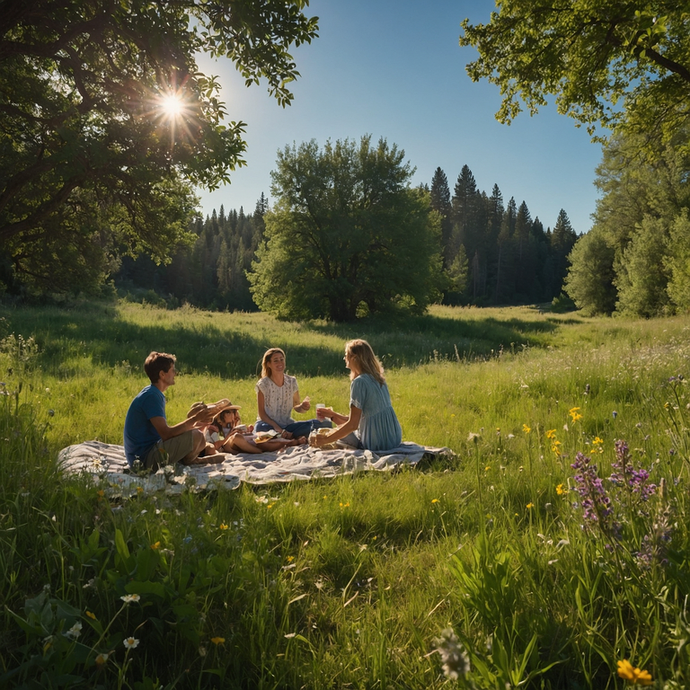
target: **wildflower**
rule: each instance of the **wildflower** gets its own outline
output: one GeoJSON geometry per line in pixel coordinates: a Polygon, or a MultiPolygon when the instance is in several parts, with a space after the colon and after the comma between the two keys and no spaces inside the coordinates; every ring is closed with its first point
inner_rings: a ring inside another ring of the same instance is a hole
{"type": "Polygon", "coordinates": [[[107,661],[109,657],[109,653],[101,653],[99,654],[98,654],[95,660],[96,666],[100,666],[104,665],[107,661]]]}
{"type": "Polygon", "coordinates": [[[275,504],[271,503],[267,505],[267,509],[271,509],[274,505],[275,504]]]}
{"type": "Polygon", "coordinates": [[[552,452],[557,455],[561,454],[560,450],[561,442],[555,439],[552,443],[551,448],[552,452]]]}
{"type": "Polygon", "coordinates": [[[616,461],[612,463],[612,467],[615,471],[610,475],[609,479],[614,485],[626,487],[630,493],[637,494],[642,501],[646,501],[656,492],[656,485],[648,482],[649,478],[649,472],[642,468],[635,469],[632,460],[627,443],[621,439],[615,442],[616,461]]]}
{"type": "Polygon", "coordinates": [[[158,541],[153,544],[152,543],[150,548],[153,550],[158,550],[160,547],[160,541],[158,541]]]}
{"type": "Polygon", "coordinates": [[[224,523],[221,523],[219,527],[220,530],[225,530],[229,529],[228,525],[224,523]]]}
{"type": "Polygon", "coordinates": [[[99,498],[103,498],[105,495],[104,489],[103,491],[102,489],[97,491],[97,496],[98,494],[99,498]]]}
{"type": "Polygon", "coordinates": [[[486,466],[485,467],[485,472],[488,472],[490,470],[490,466],[488,465],[486,466]]]}
{"type": "Polygon", "coordinates": [[[93,620],[97,620],[97,618],[95,614],[87,610],[85,615],[93,620]]]}
{"type": "Polygon", "coordinates": [[[434,503],[438,503],[439,501],[439,499],[435,499],[437,498],[433,499],[432,499],[431,503],[434,504],[434,503]]]}
{"type": "Polygon", "coordinates": [[[527,510],[528,509],[532,509],[534,506],[535,505],[531,502],[526,505],[527,510]]]}
{"type": "Polygon", "coordinates": [[[531,431],[531,426],[530,428],[527,424],[523,424],[523,432],[527,434],[529,434],[531,431]]]}
{"type": "Polygon", "coordinates": [[[294,556],[290,555],[286,557],[286,559],[288,563],[292,563],[290,562],[294,561],[294,556]]]}
{"type": "Polygon", "coordinates": [[[340,502],[339,505],[342,508],[349,507],[350,505],[350,503],[348,502],[344,503],[340,502]]]}
{"type": "Polygon", "coordinates": [[[82,623],[78,621],[65,633],[65,636],[72,637],[70,638],[76,639],[80,636],[82,628],[82,623]]]}
{"type": "Polygon", "coordinates": [[[453,413],[450,415],[452,419],[453,418],[456,416],[455,413],[453,413]]]}
{"type": "Polygon", "coordinates": [[[140,641],[138,639],[131,637],[127,637],[123,642],[123,644],[127,650],[135,649],[139,644],[140,641]]]}
{"type": "Polygon", "coordinates": [[[618,675],[622,678],[628,681],[633,685],[642,685],[646,686],[652,684],[652,678],[648,671],[633,667],[631,663],[626,659],[617,662],[618,670],[618,675]]]}
{"type": "Polygon", "coordinates": [[[618,414],[616,410],[612,411],[612,415],[614,419],[616,419],[618,414]]]}
{"type": "Polygon", "coordinates": [[[555,439],[556,435],[556,429],[551,429],[546,431],[546,435],[547,439],[555,439]]]}
{"type": "Polygon", "coordinates": [[[575,422],[583,418],[583,415],[578,411],[582,408],[578,407],[574,407],[569,410],[569,414],[571,417],[573,422],[575,422]]]}
{"type": "Polygon", "coordinates": [[[444,675],[451,680],[456,680],[462,675],[466,675],[470,670],[470,662],[468,654],[460,643],[452,628],[442,630],[441,637],[434,640],[436,650],[441,656],[444,675]]]}
{"type": "Polygon", "coordinates": [[[578,452],[574,463],[570,465],[577,473],[574,477],[577,492],[582,498],[581,505],[585,522],[597,525],[605,534],[617,534],[619,527],[613,518],[613,510],[610,499],[603,485],[602,480],[598,477],[596,464],[591,463],[591,459],[578,452]]]}
{"type": "Polygon", "coordinates": [[[665,567],[668,563],[667,552],[667,546],[671,539],[674,531],[674,527],[671,523],[671,510],[669,506],[666,506],[652,526],[652,531],[644,536],[642,540],[640,551],[634,554],[636,561],[642,570],[648,570],[655,562],[665,567]]]}
{"type": "Polygon", "coordinates": [[[126,603],[131,603],[140,601],[140,595],[138,594],[128,594],[120,597],[120,599],[126,603]]]}
{"type": "Polygon", "coordinates": [[[217,646],[224,643],[225,642],[225,638],[221,637],[214,637],[210,639],[212,643],[217,646]]]}
{"type": "Polygon", "coordinates": [[[603,444],[603,440],[599,437],[597,436],[593,439],[592,444],[594,446],[603,444]]]}
{"type": "Polygon", "coordinates": [[[567,493],[568,493],[568,489],[564,487],[562,483],[558,485],[557,484],[556,489],[557,495],[563,495],[567,493]]]}

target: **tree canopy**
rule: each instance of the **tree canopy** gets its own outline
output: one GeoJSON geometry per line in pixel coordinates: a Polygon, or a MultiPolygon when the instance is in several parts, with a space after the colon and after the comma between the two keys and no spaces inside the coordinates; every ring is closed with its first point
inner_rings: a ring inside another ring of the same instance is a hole
{"type": "Polygon", "coordinates": [[[309,0],[227,0],[211,3],[189,0],[165,3],[142,0],[36,0],[32,2],[7,1],[0,3],[0,245],[17,270],[34,276],[36,281],[50,281],[51,272],[64,262],[65,252],[80,256],[89,245],[100,268],[108,256],[107,246],[122,243],[131,251],[145,250],[164,260],[176,242],[185,237],[185,229],[194,203],[190,184],[213,188],[229,180],[229,172],[244,163],[244,122],[224,122],[226,113],[216,78],[199,72],[195,56],[200,53],[232,59],[248,85],[266,79],[269,91],[283,107],[293,99],[288,84],[299,75],[288,49],[317,36],[317,20],[303,15],[309,0]]]}
{"type": "Polygon", "coordinates": [[[686,4],[667,0],[569,0],[557,3],[552,0],[501,0],[489,23],[473,25],[466,18],[462,23],[461,46],[475,46],[480,56],[468,65],[467,72],[475,82],[484,77],[500,87],[503,101],[496,118],[507,124],[522,110],[521,100],[532,115],[545,104],[549,95],[555,95],[559,112],[570,115],[594,133],[596,123],[613,128],[623,125],[652,136],[662,134],[667,140],[687,118],[690,92],[690,17],[686,4]]]}
{"type": "Polygon", "coordinates": [[[351,140],[328,142],[321,150],[315,141],[287,147],[279,153],[276,170],[272,172],[274,208],[265,215],[265,243],[257,252],[258,257],[249,276],[255,301],[260,308],[286,318],[326,317],[336,321],[352,320],[362,313],[379,313],[397,307],[422,312],[436,295],[440,271],[440,216],[431,209],[429,192],[408,186],[413,170],[404,160],[404,152],[382,139],[373,147],[369,136],[364,136],[358,144],[351,140]]]}
{"type": "Polygon", "coordinates": [[[690,137],[682,128],[670,143],[655,155],[648,155],[642,145],[643,135],[615,135],[605,148],[602,163],[598,166],[596,184],[602,192],[595,211],[593,228],[575,246],[570,256],[571,265],[566,282],[566,290],[579,307],[591,313],[616,311],[638,316],[652,316],[690,308],[690,286],[688,266],[688,239],[682,235],[688,231],[688,210],[690,206],[690,187],[687,180],[690,173],[690,159],[684,154],[690,137]]]}

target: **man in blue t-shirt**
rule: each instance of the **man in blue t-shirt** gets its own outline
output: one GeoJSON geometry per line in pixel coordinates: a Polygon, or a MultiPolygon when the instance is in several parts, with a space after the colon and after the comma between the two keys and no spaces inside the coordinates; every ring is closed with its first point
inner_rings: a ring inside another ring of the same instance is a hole
{"type": "Polygon", "coordinates": [[[173,464],[179,461],[185,464],[192,464],[206,447],[204,435],[200,428],[211,422],[216,411],[214,406],[199,405],[195,411],[185,421],[173,426],[168,425],[165,414],[165,389],[175,384],[175,356],[165,353],[151,352],[144,363],[144,369],[152,384],[145,387],[133,400],[127,413],[124,428],[124,444],[127,461],[131,467],[137,458],[144,467],[155,471],[162,465],[173,464]]]}

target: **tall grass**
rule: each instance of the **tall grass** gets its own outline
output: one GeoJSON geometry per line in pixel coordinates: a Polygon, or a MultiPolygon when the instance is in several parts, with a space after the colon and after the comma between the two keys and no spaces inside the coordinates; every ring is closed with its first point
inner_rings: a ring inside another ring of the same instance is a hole
{"type": "Polygon", "coordinates": [[[84,304],[80,311],[46,309],[3,311],[0,416],[0,596],[3,606],[0,685],[35,687],[446,687],[434,640],[450,625],[469,656],[472,671],[457,682],[483,687],[615,687],[621,684],[615,662],[625,659],[649,671],[659,686],[682,687],[687,683],[687,528],[688,416],[685,380],[689,320],[619,321],[558,317],[526,309],[480,311],[440,308],[407,324],[283,324],[263,315],[210,314],[185,308],[174,312],[137,306],[84,304]],[[137,498],[110,504],[101,488],[61,474],[54,461],[59,447],[93,438],[119,444],[126,407],[144,382],[140,363],[151,348],[175,352],[184,375],[169,392],[168,417],[180,420],[192,399],[229,397],[242,405],[246,420],[253,419],[255,368],[265,346],[283,345],[303,394],[346,410],[348,383],[341,361],[344,340],[363,335],[385,359],[392,397],[407,440],[450,447],[456,454],[415,470],[261,488],[244,486],[232,493],[137,498]],[[611,506],[614,528],[586,518],[573,467],[578,451],[592,458],[611,506]],[[657,489],[644,501],[629,483],[610,481],[619,438],[629,442],[628,468],[648,470],[657,489]]]}

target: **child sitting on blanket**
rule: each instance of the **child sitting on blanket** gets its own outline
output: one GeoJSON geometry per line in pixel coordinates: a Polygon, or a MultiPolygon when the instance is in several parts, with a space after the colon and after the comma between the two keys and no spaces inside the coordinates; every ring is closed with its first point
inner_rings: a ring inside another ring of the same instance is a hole
{"type": "Polygon", "coordinates": [[[241,424],[241,419],[238,411],[241,407],[234,405],[230,405],[221,411],[206,430],[207,439],[214,447],[214,452],[220,452],[233,454],[242,453],[249,453],[253,454],[278,451],[290,446],[306,442],[306,438],[290,439],[277,438],[265,441],[257,445],[256,436],[253,432],[253,426],[246,427],[241,424]]]}

